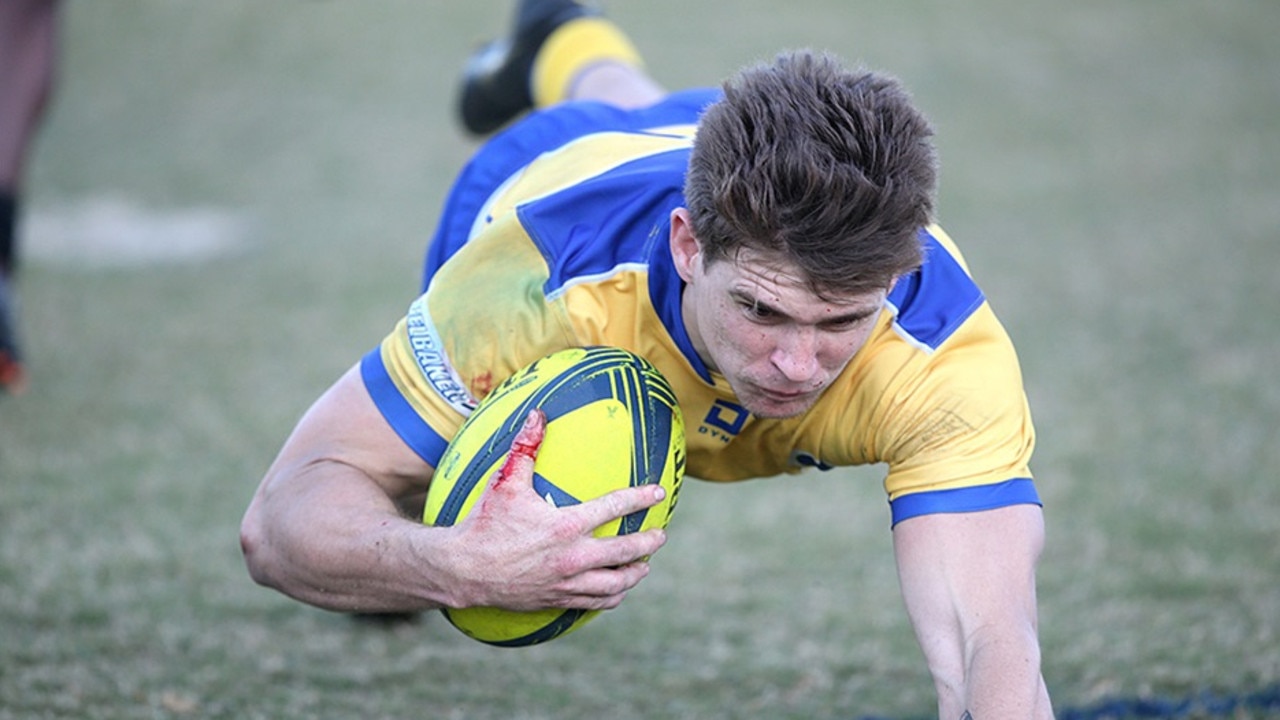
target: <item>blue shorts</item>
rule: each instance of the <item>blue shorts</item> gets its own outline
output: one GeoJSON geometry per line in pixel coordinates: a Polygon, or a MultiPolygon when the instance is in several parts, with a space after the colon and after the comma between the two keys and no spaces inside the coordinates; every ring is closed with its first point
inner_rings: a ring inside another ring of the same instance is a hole
{"type": "Polygon", "coordinates": [[[466,164],[455,180],[445,203],[440,221],[426,252],[421,289],[425,291],[434,273],[467,240],[476,216],[494,191],[514,173],[543,153],[553,150],[579,137],[596,132],[615,131],[635,132],[664,126],[695,123],[703,110],[722,95],[717,88],[700,88],[671,94],[655,105],[635,110],[626,110],[602,103],[581,101],[561,104],[534,112],[489,139],[466,164]]]}

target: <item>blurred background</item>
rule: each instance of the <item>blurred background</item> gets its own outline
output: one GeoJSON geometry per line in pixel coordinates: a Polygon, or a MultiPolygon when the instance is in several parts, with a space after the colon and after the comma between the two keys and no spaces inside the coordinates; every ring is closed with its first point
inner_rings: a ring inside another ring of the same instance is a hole
{"type": "MultiPolygon", "coordinates": [[[[451,177],[476,146],[453,122],[455,81],[474,45],[507,29],[511,7],[501,1],[432,2],[66,0],[62,5],[59,79],[27,173],[16,293],[31,387],[20,397],[0,397],[0,718],[260,717],[625,718],[921,718],[933,713],[933,692],[897,594],[880,467],[717,486],[689,483],[653,574],[620,607],[569,638],[526,651],[497,650],[471,642],[434,614],[411,623],[373,624],[312,609],[252,585],[240,562],[236,526],[263,471],[308,403],[387,332],[417,293],[419,262],[451,177]]],[[[1140,3],[946,2],[613,0],[604,7],[630,33],[656,77],[673,88],[709,83],[786,48],[813,46],[900,76],[935,123],[942,161],[940,215],[1018,346],[1041,439],[1034,465],[1050,528],[1039,584],[1045,676],[1058,710],[1121,717],[1280,717],[1280,285],[1280,10],[1268,0],[1140,3]]]]}

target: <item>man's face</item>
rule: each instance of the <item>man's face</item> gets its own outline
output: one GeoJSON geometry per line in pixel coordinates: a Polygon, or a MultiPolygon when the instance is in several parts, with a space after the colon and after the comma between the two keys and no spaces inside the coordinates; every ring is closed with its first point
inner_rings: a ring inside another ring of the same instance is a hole
{"type": "Polygon", "coordinates": [[[672,217],[672,248],[676,266],[686,284],[682,304],[685,323],[696,350],[707,364],[726,378],[741,404],[758,417],[783,418],[798,415],[811,407],[870,336],[889,290],[825,300],[809,289],[795,269],[752,250],[744,250],[733,257],[706,264],[689,225],[686,211],[676,210],[672,217]]]}

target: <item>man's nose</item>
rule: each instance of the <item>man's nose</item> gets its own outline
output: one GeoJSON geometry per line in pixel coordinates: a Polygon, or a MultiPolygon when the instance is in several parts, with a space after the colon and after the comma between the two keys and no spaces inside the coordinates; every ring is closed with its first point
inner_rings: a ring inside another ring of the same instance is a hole
{"type": "Polygon", "coordinates": [[[799,326],[787,329],[780,336],[770,359],[777,369],[790,381],[799,383],[812,380],[820,370],[817,354],[818,346],[817,332],[815,328],[799,326]]]}

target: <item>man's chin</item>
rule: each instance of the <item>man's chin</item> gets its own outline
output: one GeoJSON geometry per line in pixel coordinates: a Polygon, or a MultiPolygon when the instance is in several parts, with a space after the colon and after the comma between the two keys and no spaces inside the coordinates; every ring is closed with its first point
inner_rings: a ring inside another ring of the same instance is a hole
{"type": "Polygon", "coordinates": [[[745,400],[740,398],[743,405],[753,416],[765,419],[786,419],[798,416],[809,410],[817,400],[819,394],[807,394],[793,398],[783,399],[757,395],[745,400]]]}

